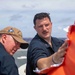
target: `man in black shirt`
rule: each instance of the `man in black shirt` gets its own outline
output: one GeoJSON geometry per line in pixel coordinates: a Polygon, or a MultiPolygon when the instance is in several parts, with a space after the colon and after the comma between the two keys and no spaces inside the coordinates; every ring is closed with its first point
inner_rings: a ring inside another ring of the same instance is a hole
{"type": "Polygon", "coordinates": [[[37,33],[35,37],[31,40],[28,50],[27,55],[27,62],[26,71],[26,75],[37,75],[36,71],[37,73],[37,71],[39,72],[44,69],[48,68],[53,65],[56,64],[61,65],[63,61],[63,59],[66,53],[67,44],[66,40],[65,42],[62,40],[55,38],[51,36],[52,27],[52,23],[48,13],[37,13],[34,17],[33,23],[34,21],[34,27],[37,33]]]}

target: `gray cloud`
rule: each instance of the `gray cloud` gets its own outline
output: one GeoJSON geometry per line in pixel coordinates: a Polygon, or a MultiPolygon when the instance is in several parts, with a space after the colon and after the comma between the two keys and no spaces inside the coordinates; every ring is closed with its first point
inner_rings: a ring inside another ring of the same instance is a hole
{"type": "Polygon", "coordinates": [[[10,21],[15,21],[22,20],[23,16],[18,14],[14,15],[13,14],[10,18],[10,21]]]}

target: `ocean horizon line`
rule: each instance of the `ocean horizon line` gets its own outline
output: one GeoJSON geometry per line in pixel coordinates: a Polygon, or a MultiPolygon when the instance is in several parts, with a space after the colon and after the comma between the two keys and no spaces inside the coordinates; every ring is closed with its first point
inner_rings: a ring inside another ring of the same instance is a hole
{"type": "MultiPolygon", "coordinates": [[[[24,37],[23,39],[27,41],[29,44],[30,42],[33,38],[29,37],[24,37]]],[[[63,40],[64,40],[67,38],[65,37],[55,37],[63,40]]]]}

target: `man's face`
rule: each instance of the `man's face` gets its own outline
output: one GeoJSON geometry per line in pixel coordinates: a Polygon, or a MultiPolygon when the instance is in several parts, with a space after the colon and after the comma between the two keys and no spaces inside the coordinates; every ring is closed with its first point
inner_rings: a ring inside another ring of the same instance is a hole
{"type": "Polygon", "coordinates": [[[2,40],[3,38],[4,44],[4,46],[7,52],[11,55],[13,55],[20,47],[20,43],[15,40],[14,39],[11,35],[3,35],[2,40]]]}
{"type": "Polygon", "coordinates": [[[50,22],[50,21],[47,17],[42,19],[37,19],[36,21],[36,25],[34,27],[38,34],[38,35],[44,39],[46,39],[50,38],[52,29],[52,22],[50,22]]]}

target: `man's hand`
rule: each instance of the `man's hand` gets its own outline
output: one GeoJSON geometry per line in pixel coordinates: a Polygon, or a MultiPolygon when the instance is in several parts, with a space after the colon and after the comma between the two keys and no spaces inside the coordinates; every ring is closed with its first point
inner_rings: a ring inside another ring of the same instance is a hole
{"type": "Polygon", "coordinates": [[[67,39],[58,50],[58,51],[53,54],[52,59],[53,63],[57,64],[62,62],[63,59],[66,53],[66,52],[68,45],[67,39]]]}

